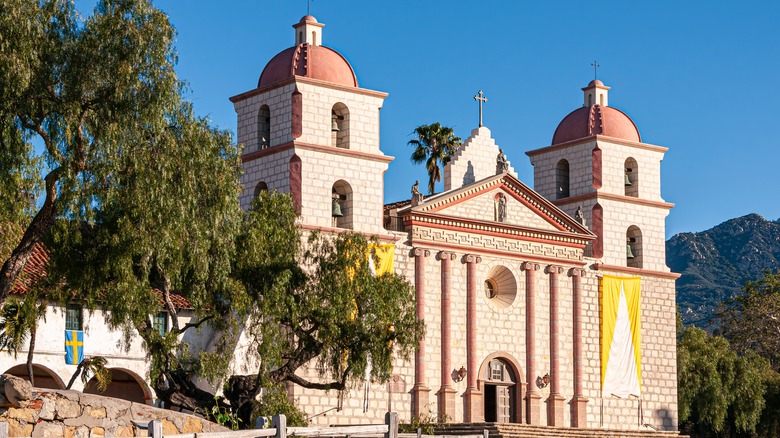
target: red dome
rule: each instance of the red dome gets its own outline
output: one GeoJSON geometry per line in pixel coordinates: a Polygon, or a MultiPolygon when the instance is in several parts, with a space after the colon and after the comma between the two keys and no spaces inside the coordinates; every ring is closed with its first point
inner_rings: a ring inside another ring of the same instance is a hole
{"type": "Polygon", "coordinates": [[[641,137],[635,124],[625,113],[613,107],[597,105],[593,105],[589,107],[581,107],[568,114],[559,124],[554,133],[552,145],[558,144],[595,135],[601,135],[618,138],[635,142],[641,142],[641,137]]]}
{"type": "Polygon", "coordinates": [[[262,87],[296,76],[303,76],[352,87],[358,87],[357,80],[354,71],[346,59],[336,51],[324,46],[315,46],[304,43],[287,49],[274,56],[265,67],[259,79],[258,87],[262,87]]]}

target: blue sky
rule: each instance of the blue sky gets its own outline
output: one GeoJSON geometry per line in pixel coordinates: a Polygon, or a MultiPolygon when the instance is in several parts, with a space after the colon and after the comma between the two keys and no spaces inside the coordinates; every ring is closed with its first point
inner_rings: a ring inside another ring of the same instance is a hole
{"type": "MultiPolygon", "coordinates": [[[[407,199],[414,179],[426,180],[425,167],[411,164],[408,143],[414,127],[438,121],[453,128],[464,140],[479,121],[474,94],[482,88],[488,99],[483,120],[523,181],[533,186],[533,169],[524,151],[549,145],[558,122],[583,103],[580,89],[593,79],[593,59],[601,65],[597,76],[611,88],[608,102],[633,118],[645,142],[669,147],[662,166],[662,197],[676,205],[667,220],[667,236],[686,231],[702,231],[731,218],[755,212],[772,221],[780,218],[779,170],[780,152],[780,26],[780,2],[672,1],[633,2],[621,1],[418,1],[313,0],[310,11],[324,26],[323,43],[345,55],[355,70],[360,86],[390,93],[381,112],[381,150],[395,158],[385,176],[385,202],[407,199]]],[[[217,126],[236,132],[236,116],[228,97],[253,89],[267,60],[294,43],[292,25],[306,14],[306,0],[159,0],[154,3],[168,14],[177,31],[178,75],[190,83],[189,97],[200,115],[209,116],[217,126]]],[[[81,0],[76,3],[83,12],[90,12],[94,2],[81,0]]]]}

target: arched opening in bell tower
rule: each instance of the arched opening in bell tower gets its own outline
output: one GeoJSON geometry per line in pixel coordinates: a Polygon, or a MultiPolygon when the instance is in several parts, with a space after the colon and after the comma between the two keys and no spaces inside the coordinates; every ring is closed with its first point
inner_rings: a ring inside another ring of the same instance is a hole
{"type": "Polygon", "coordinates": [[[268,148],[270,145],[270,137],[271,117],[269,105],[262,105],[259,110],[257,124],[257,139],[258,143],[257,150],[262,150],[268,148]]]}
{"type": "Polygon", "coordinates": [[[566,159],[561,159],[556,166],[556,199],[566,198],[570,196],[569,186],[570,174],[569,167],[569,163],[566,159]]]}
{"type": "Polygon", "coordinates": [[[641,268],[643,267],[643,261],[642,234],[640,229],[637,226],[633,225],[628,228],[626,235],[626,259],[628,267],[641,268]]]}
{"type": "Polygon", "coordinates": [[[345,180],[339,180],[332,186],[331,199],[331,209],[332,225],[337,228],[349,229],[353,229],[353,195],[351,186],[345,180]]]}
{"type": "Polygon", "coordinates": [[[626,159],[624,166],[624,176],[625,196],[638,197],[639,193],[639,184],[640,182],[638,164],[634,158],[630,157],[626,159]]]}
{"type": "Polygon", "coordinates": [[[344,103],[339,102],[332,107],[331,116],[331,145],[337,147],[346,149],[350,149],[349,129],[350,121],[348,108],[344,103]]]}

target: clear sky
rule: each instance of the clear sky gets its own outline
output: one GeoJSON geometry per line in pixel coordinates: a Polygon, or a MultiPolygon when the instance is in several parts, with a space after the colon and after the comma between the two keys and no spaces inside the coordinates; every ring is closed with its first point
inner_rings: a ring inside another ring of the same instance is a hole
{"type": "MultiPolygon", "coordinates": [[[[361,87],[390,93],[381,112],[381,150],[395,158],[385,176],[385,202],[408,199],[414,179],[427,180],[424,166],[411,164],[410,134],[416,126],[437,121],[453,127],[464,140],[478,124],[478,109],[473,97],[480,88],[485,92],[484,122],[524,182],[533,187],[533,169],[524,151],[549,145],[556,126],[565,115],[583,104],[581,88],[593,79],[592,61],[599,60],[598,78],[610,87],[609,104],[626,112],[636,123],[645,142],[670,148],[662,165],[662,197],[676,205],[667,220],[667,236],[686,231],[702,231],[731,218],[755,212],[771,220],[780,218],[779,174],[780,148],[780,1],[554,1],[312,0],[311,13],[324,25],[323,43],[344,55],[354,68],[361,87]]],[[[189,97],[200,115],[209,116],[216,125],[235,132],[237,118],[228,97],[253,89],[267,60],[294,43],[293,25],[306,13],[306,0],[158,0],[154,3],[168,14],[177,31],[178,75],[190,83],[189,97]]],[[[89,13],[95,1],[79,0],[77,6],[89,13]]]]}

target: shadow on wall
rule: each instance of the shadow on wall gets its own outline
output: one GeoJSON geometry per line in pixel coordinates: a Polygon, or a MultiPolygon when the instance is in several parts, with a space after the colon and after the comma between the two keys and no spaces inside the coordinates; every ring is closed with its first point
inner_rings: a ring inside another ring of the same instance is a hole
{"type": "Polygon", "coordinates": [[[475,182],[475,179],[474,168],[470,160],[467,163],[467,169],[464,175],[463,180],[463,186],[470,184],[475,182]]]}
{"type": "Polygon", "coordinates": [[[655,417],[660,420],[661,424],[661,430],[674,431],[678,430],[675,424],[674,419],[668,409],[657,409],[655,412],[655,417]]]}

